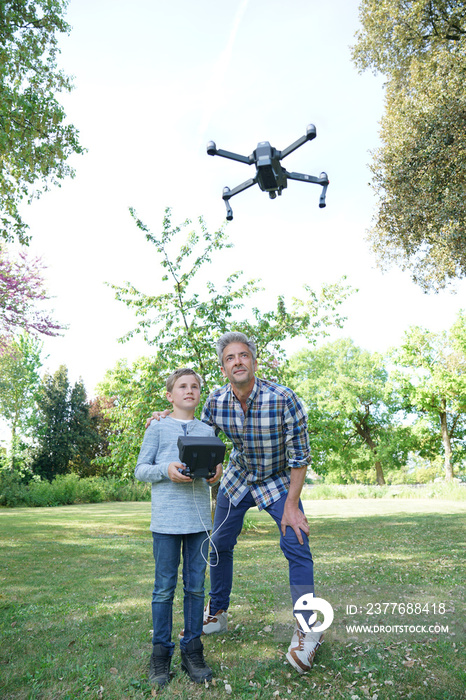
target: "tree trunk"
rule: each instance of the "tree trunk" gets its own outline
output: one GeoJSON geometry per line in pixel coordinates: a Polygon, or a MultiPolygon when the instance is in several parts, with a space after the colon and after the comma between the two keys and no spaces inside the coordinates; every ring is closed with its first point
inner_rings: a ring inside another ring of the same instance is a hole
{"type": "MultiPolygon", "coordinates": [[[[447,414],[445,410],[440,413],[440,419],[442,439],[444,448],[444,459],[445,479],[450,482],[453,479],[452,452],[450,436],[448,431],[447,420],[447,414]]],[[[442,407],[446,408],[446,401],[442,399],[442,407]]]]}
{"type": "Polygon", "coordinates": [[[16,468],[17,442],[16,420],[13,421],[11,432],[10,458],[10,467],[13,472],[16,468]]]}
{"type": "MultiPolygon", "coordinates": [[[[377,484],[380,485],[385,485],[385,481],[381,463],[378,459],[375,463],[375,467],[377,480],[377,484]]],[[[374,450],[374,453],[376,453],[376,450],[374,450]]]]}
{"type": "Polygon", "coordinates": [[[361,424],[355,424],[356,431],[373,453],[375,460],[374,467],[375,465],[377,484],[380,485],[385,485],[386,483],[384,478],[382,466],[380,460],[377,459],[377,446],[371,437],[370,433],[370,429],[365,426],[361,424]]]}

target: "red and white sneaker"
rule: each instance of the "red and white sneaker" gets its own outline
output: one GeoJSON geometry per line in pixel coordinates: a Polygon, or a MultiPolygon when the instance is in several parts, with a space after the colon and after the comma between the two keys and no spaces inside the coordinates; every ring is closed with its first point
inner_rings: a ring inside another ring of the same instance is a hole
{"type": "MultiPolygon", "coordinates": [[[[210,612],[210,600],[204,608],[203,627],[202,636],[215,633],[228,632],[228,627],[227,612],[223,610],[217,611],[214,616],[210,612]]],[[[183,639],[184,634],[184,630],[182,630],[179,635],[179,639],[183,639]]]]}
{"type": "Polygon", "coordinates": [[[210,611],[210,600],[204,609],[203,634],[205,635],[209,634],[226,632],[228,628],[227,612],[222,609],[217,611],[213,616],[210,611]]]}
{"type": "Polygon", "coordinates": [[[323,633],[315,632],[304,633],[299,627],[296,627],[286,657],[289,663],[301,674],[311,669],[313,664],[315,655],[318,648],[323,643],[324,637],[323,633]]]}

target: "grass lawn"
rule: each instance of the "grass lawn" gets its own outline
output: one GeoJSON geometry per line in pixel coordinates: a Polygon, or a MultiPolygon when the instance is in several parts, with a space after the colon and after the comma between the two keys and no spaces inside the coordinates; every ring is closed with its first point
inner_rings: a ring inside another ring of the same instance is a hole
{"type": "MultiPolygon", "coordinates": [[[[335,617],[310,673],[300,676],[284,661],[293,628],[285,558],[279,552],[277,528],[267,514],[251,511],[235,552],[235,575],[228,634],[205,639],[205,655],[215,674],[209,687],[193,685],[181,671],[178,649],[173,661],[174,678],[164,691],[155,692],[146,679],[151,648],[150,601],[153,583],[153,564],[149,529],[150,503],[112,503],[61,507],[0,510],[1,569],[0,606],[0,699],[5,700],[24,698],[118,700],[129,698],[257,698],[275,700],[307,698],[450,700],[465,698],[464,647],[464,502],[433,500],[306,500],[305,507],[311,526],[311,544],[315,565],[316,593],[334,606],[335,617]],[[373,625],[378,631],[350,630],[347,626],[373,625]]],[[[183,627],[181,584],[175,601],[174,632],[183,627]]]]}

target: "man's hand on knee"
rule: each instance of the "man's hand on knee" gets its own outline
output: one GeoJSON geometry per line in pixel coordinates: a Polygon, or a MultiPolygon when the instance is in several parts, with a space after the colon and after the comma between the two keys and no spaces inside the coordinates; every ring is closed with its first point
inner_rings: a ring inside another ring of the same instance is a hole
{"type": "Polygon", "coordinates": [[[287,500],[285,504],[281,525],[281,529],[283,536],[286,536],[286,526],[291,527],[294,531],[300,544],[303,545],[303,539],[301,531],[308,537],[310,531],[308,522],[306,517],[297,505],[291,503],[287,500]]]}

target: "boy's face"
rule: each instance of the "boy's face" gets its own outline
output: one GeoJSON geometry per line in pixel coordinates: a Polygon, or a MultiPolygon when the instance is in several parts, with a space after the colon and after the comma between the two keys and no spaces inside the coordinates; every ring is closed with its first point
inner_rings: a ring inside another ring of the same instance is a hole
{"type": "Polygon", "coordinates": [[[173,404],[174,407],[180,409],[193,409],[199,404],[200,398],[200,387],[196,378],[192,375],[187,374],[180,377],[176,380],[172,390],[166,394],[168,401],[173,404]]]}

